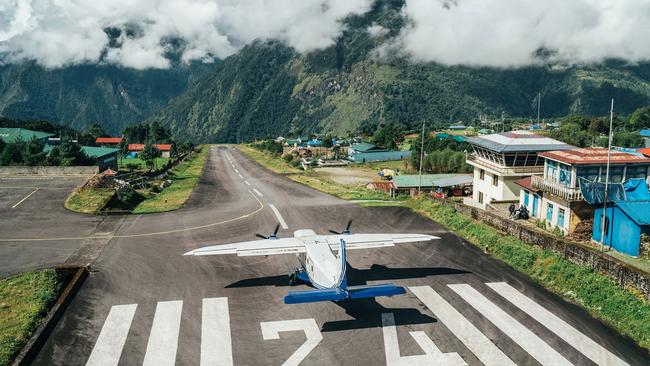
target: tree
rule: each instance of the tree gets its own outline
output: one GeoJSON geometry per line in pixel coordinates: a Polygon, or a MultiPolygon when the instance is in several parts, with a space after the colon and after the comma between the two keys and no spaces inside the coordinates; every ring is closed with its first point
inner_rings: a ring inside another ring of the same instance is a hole
{"type": "Polygon", "coordinates": [[[323,140],[323,147],[328,148],[332,147],[333,145],[333,140],[331,136],[332,135],[327,135],[323,140]]]}
{"type": "Polygon", "coordinates": [[[18,143],[14,142],[15,143],[10,143],[6,145],[0,157],[0,165],[4,166],[15,165],[22,165],[22,152],[21,154],[22,148],[18,143]]]}
{"type": "Polygon", "coordinates": [[[155,147],[154,147],[152,143],[146,143],[143,149],[140,153],[139,157],[144,160],[147,166],[150,171],[155,167],[155,159],[161,155],[161,152],[155,147]]]}
{"type": "Polygon", "coordinates": [[[1,156],[3,152],[6,145],[6,144],[2,138],[0,138],[0,156],[1,156]]]}
{"type": "Polygon", "coordinates": [[[59,166],[61,163],[61,154],[60,150],[58,146],[56,146],[51,149],[49,153],[46,157],[45,160],[45,164],[49,166],[59,166]]]}
{"type": "Polygon", "coordinates": [[[392,150],[397,149],[398,145],[403,139],[403,134],[404,126],[394,123],[388,123],[386,124],[381,124],[374,132],[372,138],[372,142],[377,145],[381,146],[387,149],[392,150]]]}
{"type": "Polygon", "coordinates": [[[46,154],[47,153],[43,152],[44,143],[41,141],[34,138],[33,139],[23,144],[22,145],[22,160],[24,165],[29,166],[37,166],[45,164],[45,158],[46,154]]]}
{"type": "Polygon", "coordinates": [[[62,166],[89,165],[94,164],[94,160],[87,156],[82,149],[80,144],[69,139],[64,139],[59,147],[62,166]]]}
{"type": "Polygon", "coordinates": [[[627,125],[632,130],[637,130],[650,128],[650,107],[644,107],[638,109],[630,115],[627,125]]]}
{"type": "Polygon", "coordinates": [[[105,137],[109,136],[100,124],[96,123],[90,127],[88,134],[89,133],[92,137],[96,138],[101,137],[105,137]]]}

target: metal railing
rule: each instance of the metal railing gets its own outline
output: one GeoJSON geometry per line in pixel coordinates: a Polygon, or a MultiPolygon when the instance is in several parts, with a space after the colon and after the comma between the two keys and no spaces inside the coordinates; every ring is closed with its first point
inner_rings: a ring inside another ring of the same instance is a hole
{"type": "Polygon", "coordinates": [[[536,166],[504,166],[473,155],[467,155],[467,163],[476,167],[488,169],[496,172],[500,175],[525,175],[542,174],[544,170],[544,165],[536,166]]]}
{"type": "Polygon", "coordinates": [[[579,188],[572,188],[558,182],[553,181],[545,180],[543,176],[539,175],[533,175],[532,178],[532,185],[537,188],[543,191],[551,194],[567,201],[580,201],[585,200],[579,188]]]}

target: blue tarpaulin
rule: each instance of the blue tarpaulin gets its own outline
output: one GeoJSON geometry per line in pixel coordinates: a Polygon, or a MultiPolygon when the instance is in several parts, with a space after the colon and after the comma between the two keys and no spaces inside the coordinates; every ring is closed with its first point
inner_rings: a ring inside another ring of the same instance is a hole
{"type": "MultiPolygon", "coordinates": [[[[607,202],[618,201],[643,200],[650,200],[650,194],[648,190],[646,182],[644,178],[636,178],[632,179],[629,179],[622,183],[610,183],[608,186],[608,190],[607,194],[608,198],[607,202]]],[[[579,178],[581,192],[585,200],[586,201],[591,204],[602,204],[604,201],[604,197],[605,183],[592,181],[583,178],[579,178]]]]}

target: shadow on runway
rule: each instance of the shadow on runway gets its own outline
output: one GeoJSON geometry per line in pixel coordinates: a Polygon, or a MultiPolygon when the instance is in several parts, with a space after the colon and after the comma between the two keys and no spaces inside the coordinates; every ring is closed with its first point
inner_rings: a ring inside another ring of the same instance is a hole
{"type": "MultiPolygon", "coordinates": [[[[356,269],[348,264],[346,269],[347,273],[347,282],[349,286],[364,285],[369,281],[376,281],[421,278],[432,276],[443,275],[466,274],[471,272],[452,268],[440,267],[406,268],[390,268],[383,265],[373,264],[369,269],[356,269]]],[[[250,287],[273,286],[279,287],[290,286],[289,282],[288,273],[281,275],[250,278],[237,281],[226,286],[226,288],[241,288],[250,287]]]]}
{"type": "MultiPolygon", "coordinates": [[[[438,321],[414,308],[387,308],[378,303],[373,297],[364,299],[346,300],[333,303],[342,308],[352,319],[332,321],[325,322],[322,327],[321,332],[332,332],[356,329],[375,328],[382,327],[381,313],[393,313],[396,325],[408,325],[432,323],[438,321]]],[[[383,281],[416,278],[424,278],[429,276],[463,274],[471,272],[457,269],[442,267],[406,268],[390,268],[386,266],[374,264],[369,269],[357,269],[347,264],[347,281],[349,286],[364,285],[369,281],[383,281]]],[[[288,275],[283,275],[251,278],[238,281],[226,286],[228,288],[237,288],[267,286],[285,287],[290,286],[288,275]]]]}

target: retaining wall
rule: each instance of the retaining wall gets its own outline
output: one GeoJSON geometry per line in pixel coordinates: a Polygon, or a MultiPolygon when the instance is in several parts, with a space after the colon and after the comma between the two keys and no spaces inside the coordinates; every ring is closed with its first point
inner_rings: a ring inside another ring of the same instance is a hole
{"type": "Polygon", "coordinates": [[[619,285],[623,287],[632,286],[642,292],[650,302],[650,275],[621,261],[606,254],[600,253],[597,249],[578,243],[559,238],[553,234],[541,232],[535,229],[520,224],[513,220],[508,219],[487,211],[446,200],[437,200],[437,201],[475,219],[486,223],[529,244],[552,251],[563,256],[573,263],[592,267],[595,271],[605,273],[619,285]]]}
{"type": "Polygon", "coordinates": [[[9,176],[32,175],[92,175],[98,172],[98,166],[71,166],[67,167],[51,166],[2,166],[0,169],[0,176],[9,176]]]}

